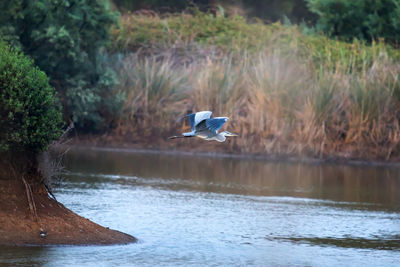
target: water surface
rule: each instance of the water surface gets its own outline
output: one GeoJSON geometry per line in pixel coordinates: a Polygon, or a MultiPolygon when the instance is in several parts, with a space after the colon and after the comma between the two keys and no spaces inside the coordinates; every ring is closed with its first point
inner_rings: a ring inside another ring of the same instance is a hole
{"type": "Polygon", "coordinates": [[[326,266],[349,265],[398,266],[400,257],[400,169],[393,167],[369,167],[320,164],[301,164],[242,159],[216,158],[150,153],[132,153],[124,151],[73,149],[65,157],[66,174],[56,192],[57,199],[75,212],[105,226],[131,234],[139,239],[139,243],[120,246],[60,246],[20,248],[0,247],[0,262],[14,265],[83,266],[131,266],[175,266],[179,265],[212,266],[228,265],[232,266],[247,265],[265,266],[270,265],[326,266]]]}

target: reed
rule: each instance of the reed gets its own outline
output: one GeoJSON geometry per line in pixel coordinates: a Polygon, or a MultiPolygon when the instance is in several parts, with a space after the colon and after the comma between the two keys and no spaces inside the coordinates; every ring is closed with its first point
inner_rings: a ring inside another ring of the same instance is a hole
{"type": "Polygon", "coordinates": [[[172,132],[183,131],[187,125],[180,126],[173,121],[178,117],[198,110],[211,110],[217,115],[225,115],[231,118],[227,126],[231,132],[237,132],[240,136],[223,147],[228,151],[246,153],[263,153],[299,155],[318,157],[335,157],[394,160],[400,157],[400,86],[399,81],[400,65],[397,60],[399,52],[381,43],[377,43],[367,46],[357,41],[349,44],[322,37],[303,35],[298,27],[284,27],[279,25],[249,24],[237,18],[220,18],[202,14],[197,16],[182,14],[164,18],[140,14],[122,18],[122,26],[116,33],[119,49],[125,53],[115,60],[114,67],[120,78],[120,86],[126,97],[117,133],[123,134],[130,131],[142,136],[162,138],[172,132]],[[256,30],[262,29],[259,44],[254,35],[256,30]],[[208,38],[202,33],[210,31],[208,38]],[[150,29],[155,32],[147,33],[145,29],[150,29]],[[233,29],[237,35],[228,33],[233,29]],[[223,44],[234,43],[231,47],[223,44]]]}
{"type": "Polygon", "coordinates": [[[126,132],[127,128],[135,127],[145,130],[142,134],[146,136],[154,134],[154,130],[158,131],[157,126],[164,131],[170,129],[164,125],[160,125],[160,122],[168,120],[174,115],[180,113],[179,109],[184,110],[184,104],[187,99],[190,84],[188,82],[187,71],[181,67],[174,66],[173,61],[169,58],[165,58],[160,61],[153,57],[140,58],[137,54],[132,54],[128,56],[120,57],[115,60],[113,66],[118,72],[120,84],[120,90],[125,96],[125,100],[122,109],[118,127],[120,131],[126,132]]]}

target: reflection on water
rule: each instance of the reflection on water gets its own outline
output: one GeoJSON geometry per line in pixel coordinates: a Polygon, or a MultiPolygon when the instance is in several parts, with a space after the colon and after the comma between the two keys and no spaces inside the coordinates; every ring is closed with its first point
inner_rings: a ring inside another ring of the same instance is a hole
{"type": "Polygon", "coordinates": [[[147,153],[130,153],[117,151],[74,149],[67,154],[64,163],[68,171],[56,193],[56,197],[69,208],[98,223],[134,235],[139,239],[139,243],[122,246],[89,246],[85,247],[63,246],[20,248],[0,247],[0,263],[14,265],[83,266],[111,265],[134,266],[250,266],[292,266],[333,266],[344,265],[397,266],[400,255],[400,168],[346,166],[322,164],[299,164],[223,158],[213,158],[147,153]]]}
{"type": "MultiPolygon", "coordinates": [[[[223,158],[213,158],[159,154],[107,152],[91,151],[84,153],[77,150],[70,152],[65,162],[72,173],[82,173],[80,179],[86,177],[90,179],[87,174],[94,174],[104,178],[121,178],[120,183],[141,182],[133,176],[144,178],[158,178],[169,179],[162,181],[156,180],[155,183],[162,183],[164,187],[174,190],[183,189],[191,189],[196,191],[230,193],[236,194],[273,196],[287,196],[322,199],[344,202],[376,203],[384,206],[390,210],[400,210],[400,169],[396,168],[319,164],[309,164],[274,162],[267,162],[259,160],[247,160],[223,158]]],[[[145,183],[151,183],[150,179],[141,179],[145,183]]]]}
{"type": "Polygon", "coordinates": [[[0,264],[4,264],[8,263],[11,266],[38,266],[43,261],[38,260],[46,254],[46,248],[38,247],[23,247],[25,248],[0,246],[0,264]]]}

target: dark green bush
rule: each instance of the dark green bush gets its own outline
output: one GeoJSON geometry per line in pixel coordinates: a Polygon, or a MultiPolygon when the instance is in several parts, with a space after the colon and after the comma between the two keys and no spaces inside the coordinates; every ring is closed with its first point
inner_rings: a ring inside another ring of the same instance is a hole
{"type": "Polygon", "coordinates": [[[37,65],[50,77],[50,82],[59,92],[65,108],[66,115],[72,119],[77,127],[87,130],[95,130],[106,129],[113,119],[114,113],[120,105],[120,98],[114,96],[115,75],[104,63],[104,47],[109,43],[109,27],[116,22],[117,14],[111,11],[107,0],[41,0],[33,1],[11,0],[2,0],[0,4],[0,32],[8,42],[23,49],[24,53],[32,57],[37,65]]]}
{"type": "Polygon", "coordinates": [[[45,150],[52,141],[58,139],[62,132],[62,120],[60,104],[56,100],[54,91],[49,84],[49,81],[45,73],[34,66],[32,60],[23,55],[22,53],[14,50],[4,43],[0,41],[0,152],[3,153],[8,151],[15,152],[26,152],[35,153],[45,150]]]}
{"type": "Polygon", "coordinates": [[[316,27],[331,36],[338,36],[346,40],[351,40],[354,38],[370,41],[382,38],[386,41],[396,45],[400,37],[400,0],[354,0],[350,1],[346,0],[307,0],[310,10],[319,16],[316,27]]]}

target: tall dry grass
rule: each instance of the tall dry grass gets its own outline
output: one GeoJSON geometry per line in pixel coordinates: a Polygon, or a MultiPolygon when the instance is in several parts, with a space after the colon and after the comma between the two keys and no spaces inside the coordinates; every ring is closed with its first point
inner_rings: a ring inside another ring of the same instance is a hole
{"type": "Polygon", "coordinates": [[[126,135],[149,140],[160,140],[171,134],[185,131],[188,127],[187,123],[176,124],[176,118],[192,112],[203,110],[212,110],[216,116],[226,116],[230,118],[225,128],[240,135],[223,145],[226,150],[243,153],[260,153],[306,155],[316,157],[336,157],[393,160],[400,157],[400,83],[400,51],[378,42],[368,45],[356,40],[350,44],[330,39],[324,36],[303,34],[298,26],[287,27],[277,24],[266,25],[260,22],[249,23],[239,16],[230,17],[216,16],[195,11],[191,13],[174,14],[161,17],[153,13],[149,14],[141,13],[122,16],[120,26],[113,29],[114,42],[109,52],[120,53],[112,65],[119,75],[121,91],[125,94],[125,100],[116,133],[122,136],[126,135]]]}
{"type": "Polygon", "coordinates": [[[399,78],[400,64],[391,62],[387,57],[380,57],[369,67],[356,72],[340,67],[332,69],[322,67],[317,73],[309,66],[313,59],[305,60],[294,53],[290,54],[274,49],[256,53],[228,53],[223,57],[218,58],[204,56],[204,51],[200,51],[198,59],[185,64],[171,52],[168,57],[164,50],[163,56],[142,57],[136,53],[119,58],[115,63],[121,82],[121,90],[125,92],[126,98],[120,122],[117,131],[121,134],[132,132],[148,137],[162,138],[173,132],[184,131],[187,126],[174,123],[176,118],[191,112],[203,110],[212,110],[216,116],[227,116],[231,118],[224,128],[237,133],[241,136],[225,146],[227,150],[239,152],[258,153],[290,154],[323,157],[346,157],[374,159],[388,159],[397,158],[400,154],[400,129],[399,125],[400,113],[400,89],[399,78]]]}

